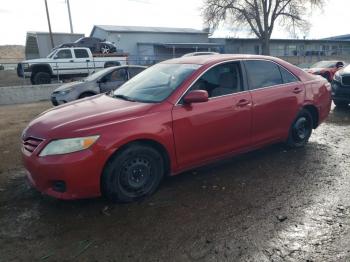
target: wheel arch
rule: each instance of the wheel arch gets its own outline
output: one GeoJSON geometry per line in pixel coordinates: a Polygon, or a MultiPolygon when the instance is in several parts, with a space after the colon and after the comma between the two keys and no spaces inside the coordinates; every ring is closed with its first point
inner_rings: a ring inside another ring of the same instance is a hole
{"type": "Polygon", "coordinates": [[[313,128],[316,129],[318,127],[319,123],[319,112],[316,106],[312,104],[307,104],[305,105],[304,105],[302,109],[306,110],[311,114],[313,122],[313,128]]]}
{"type": "Polygon", "coordinates": [[[102,187],[103,183],[102,181],[105,170],[108,165],[113,159],[115,156],[129,147],[133,145],[146,145],[151,147],[158,151],[161,154],[163,161],[165,169],[165,176],[168,176],[171,172],[171,160],[170,155],[166,147],[160,142],[154,139],[146,138],[139,138],[141,139],[137,139],[126,142],[115,150],[114,151],[108,158],[103,167],[102,172],[100,176],[100,183],[101,191],[103,194],[103,189],[102,187]]]}
{"type": "Polygon", "coordinates": [[[34,76],[36,73],[41,72],[45,72],[50,74],[51,77],[53,74],[51,67],[47,64],[35,64],[31,66],[32,75],[34,76]]]}

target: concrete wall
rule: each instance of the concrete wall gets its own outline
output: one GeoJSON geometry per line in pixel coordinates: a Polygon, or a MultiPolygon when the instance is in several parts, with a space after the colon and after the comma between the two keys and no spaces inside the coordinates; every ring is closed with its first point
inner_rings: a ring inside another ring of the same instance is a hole
{"type": "Polygon", "coordinates": [[[49,100],[52,92],[59,86],[63,84],[51,84],[49,85],[41,85],[29,86],[31,85],[23,86],[0,87],[0,105],[4,105],[17,104],[37,102],[42,101],[49,100]]]}

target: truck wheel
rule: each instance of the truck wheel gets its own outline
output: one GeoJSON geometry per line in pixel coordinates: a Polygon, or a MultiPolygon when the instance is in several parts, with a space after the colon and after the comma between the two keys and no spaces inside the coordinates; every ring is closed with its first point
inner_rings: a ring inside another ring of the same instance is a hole
{"type": "Polygon", "coordinates": [[[334,104],[338,107],[346,107],[350,104],[348,102],[339,100],[333,100],[334,104]]]}
{"type": "Polygon", "coordinates": [[[163,159],[160,153],[152,147],[141,144],[133,144],[120,152],[113,156],[111,160],[107,163],[102,176],[102,191],[105,197],[114,202],[131,202],[150,195],[156,191],[164,175],[164,164],[163,159]]]}
{"type": "Polygon", "coordinates": [[[33,81],[35,85],[46,84],[50,84],[51,82],[51,77],[49,73],[43,72],[40,72],[36,73],[33,77],[33,81]]]}

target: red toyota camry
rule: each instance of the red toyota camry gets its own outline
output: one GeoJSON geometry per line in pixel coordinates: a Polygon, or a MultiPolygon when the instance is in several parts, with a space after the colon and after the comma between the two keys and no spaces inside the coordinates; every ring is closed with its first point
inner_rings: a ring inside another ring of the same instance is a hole
{"type": "Polygon", "coordinates": [[[177,174],[189,169],[220,159],[277,142],[285,142],[292,147],[301,147],[307,143],[312,131],[328,116],[331,104],[330,84],[323,78],[309,74],[286,62],[272,57],[240,55],[212,55],[206,56],[188,57],[170,60],[157,64],[144,71],[110,94],[99,95],[63,105],[46,111],[33,120],[23,132],[23,157],[29,180],[39,191],[60,199],[71,199],[95,197],[103,195],[114,201],[128,202],[150,194],[156,190],[164,176],[177,174]]]}

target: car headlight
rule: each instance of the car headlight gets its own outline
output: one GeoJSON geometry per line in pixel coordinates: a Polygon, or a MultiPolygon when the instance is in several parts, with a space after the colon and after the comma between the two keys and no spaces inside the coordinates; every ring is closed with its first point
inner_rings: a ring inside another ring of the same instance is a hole
{"type": "Polygon", "coordinates": [[[66,90],[59,91],[59,94],[63,95],[67,94],[71,92],[71,89],[64,89],[66,90]]]}
{"type": "Polygon", "coordinates": [[[63,154],[71,153],[87,149],[93,145],[97,140],[100,136],[96,135],[94,136],[83,137],[77,138],[72,138],[55,140],[51,141],[48,145],[46,145],[39,155],[40,156],[58,155],[63,154]]]}

